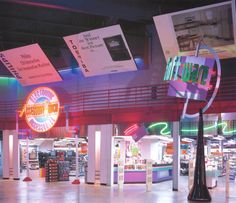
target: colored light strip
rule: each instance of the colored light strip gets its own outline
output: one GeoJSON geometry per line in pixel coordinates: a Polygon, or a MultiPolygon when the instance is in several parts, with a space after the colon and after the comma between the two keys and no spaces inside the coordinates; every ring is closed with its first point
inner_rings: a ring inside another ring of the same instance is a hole
{"type": "MultiPolygon", "coordinates": [[[[204,131],[205,131],[216,128],[216,127],[221,126],[222,126],[222,133],[224,134],[228,134],[235,133],[236,131],[236,130],[230,130],[226,131],[227,126],[228,126],[227,122],[221,122],[223,123],[215,124],[210,126],[204,127],[204,131]]],[[[198,132],[198,131],[197,127],[196,129],[181,129],[182,132],[198,132]]]]}
{"type": "Polygon", "coordinates": [[[139,126],[137,124],[133,124],[135,125],[132,125],[125,130],[124,129],[124,133],[127,137],[129,135],[133,135],[138,128],[139,126]]]}
{"type": "Polygon", "coordinates": [[[158,122],[153,124],[152,124],[147,128],[151,129],[158,126],[163,126],[161,130],[160,129],[160,134],[163,135],[168,135],[172,133],[169,131],[168,130],[168,123],[166,122],[158,122]]]}
{"type": "Polygon", "coordinates": [[[8,85],[10,81],[11,82],[16,81],[16,79],[11,77],[0,77],[0,85],[8,85]]]}

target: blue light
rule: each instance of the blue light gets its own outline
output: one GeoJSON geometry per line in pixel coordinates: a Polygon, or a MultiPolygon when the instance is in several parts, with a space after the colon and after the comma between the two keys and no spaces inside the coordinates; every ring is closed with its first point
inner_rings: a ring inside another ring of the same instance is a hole
{"type": "Polygon", "coordinates": [[[143,58],[139,57],[134,57],[134,60],[137,66],[138,71],[139,70],[144,69],[144,62],[143,58]]]}

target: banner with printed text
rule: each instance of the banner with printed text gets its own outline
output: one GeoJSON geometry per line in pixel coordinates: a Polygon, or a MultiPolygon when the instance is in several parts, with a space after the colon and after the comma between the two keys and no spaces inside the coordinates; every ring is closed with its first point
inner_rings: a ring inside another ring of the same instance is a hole
{"type": "Polygon", "coordinates": [[[45,54],[38,44],[29,45],[8,50],[0,52],[0,60],[5,66],[20,83],[21,85],[26,86],[40,84],[44,83],[57,82],[62,80],[62,79],[45,54]]]}
{"type": "Polygon", "coordinates": [[[65,42],[74,56],[83,72],[84,76],[92,76],[130,71],[136,71],[137,68],[130,51],[120,26],[117,25],[107,27],[93,30],[69,36],[64,37],[65,42]]]}

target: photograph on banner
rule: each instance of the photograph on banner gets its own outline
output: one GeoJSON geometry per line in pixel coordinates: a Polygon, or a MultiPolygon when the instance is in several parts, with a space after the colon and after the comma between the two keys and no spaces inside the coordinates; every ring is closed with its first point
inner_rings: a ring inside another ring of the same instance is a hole
{"type": "Polygon", "coordinates": [[[121,28],[120,25],[115,25],[107,27],[84,32],[77,34],[64,37],[66,43],[73,55],[77,61],[85,77],[86,76],[93,76],[106,74],[123,72],[130,71],[136,71],[137,69],[136,65],[128,46],[121,28]]]}
{"type": "MultiPolygon", "coordinates": [[[[166,14],[153,17],[154,21],[161,43],[166,59],[166,60],[170,57],[177,55],[187,56],[194,55],[198,44],[201,41],[208,46],[214,48],[220,59],[236,57],[236,33],[235,4],[234,0],[232,1],[209,5],[207,6],[185,10],[173,13],[166,14]]],[[[212,54],[207,50],[200,50],[199,56],[212,57],[212,54]]]]}
{"type": "Polygon", "coordinates": [[[0,60],[4,65],[20,83],[22,86],[26,86],[40,84],[55,82],[62,81],[61,77],[38,44],[32,44],[25,46],[16,48],[0,52],[0,60]]]}

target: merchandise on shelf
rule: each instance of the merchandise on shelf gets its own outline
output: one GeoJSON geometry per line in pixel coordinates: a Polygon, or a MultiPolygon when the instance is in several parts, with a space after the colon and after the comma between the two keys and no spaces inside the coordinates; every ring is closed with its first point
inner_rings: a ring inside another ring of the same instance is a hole
{"type": "Polygon", "coordinates": [[[57,161],[50,159],[49,159],[45,165],[46,172],[45,179],[46,182],[54,182],[58,181],[58,166],[57,161]]]}
{"type": "Polygon", "coordinates": [[[69,161],[60,161],[56,162],[58,163],[58,180],[61,181],[69,181],[69,174],[70,172],[69,161]]]}

